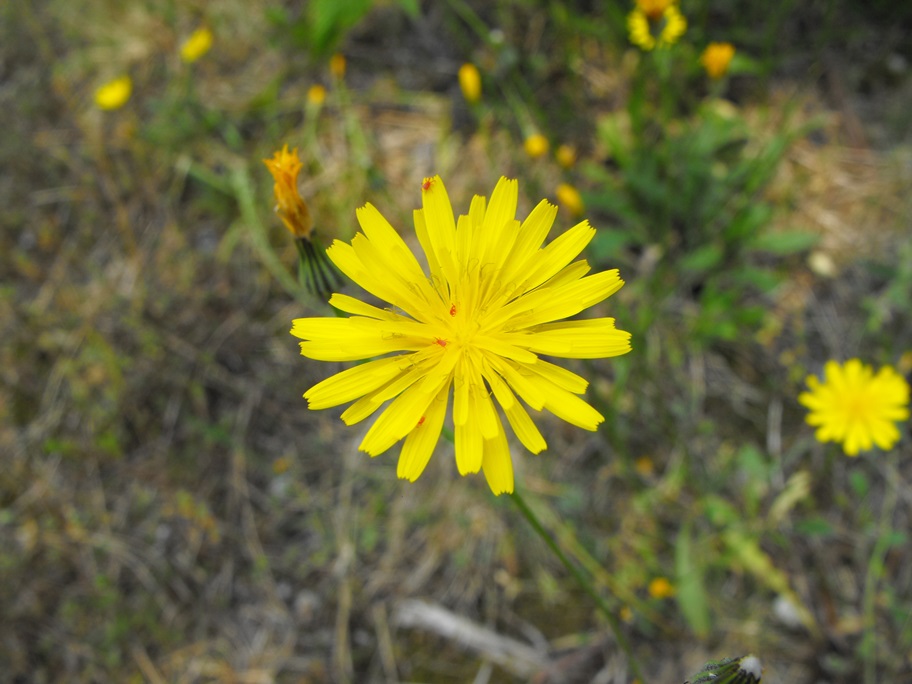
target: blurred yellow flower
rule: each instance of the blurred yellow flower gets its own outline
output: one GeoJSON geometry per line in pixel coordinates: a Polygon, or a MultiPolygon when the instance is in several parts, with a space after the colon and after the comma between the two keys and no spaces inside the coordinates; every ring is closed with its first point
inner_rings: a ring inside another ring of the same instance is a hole
{"type": "Polygon", "coordinates": [[[346,72],[347,64],[345,56],[340,53],[334,53],[329,60],[329,69],[332,76],[340,80],[344,78],[346,72]]]}
{"type": "Polygon", "coordinates": [[[461,475],[482,471],[495,495],[514,491],[513,460],[495,399],[520,442],[534,454],[547,447],[524,404],[536,411],[546,410],[583,429],[595,431],[604,418],[580,397],[589,385],[585,379],[540,357],[599,358],[630,352],[630,333],[616,329],[612,317],[564,321],[612,295],[624,285],[616,269],[586,276],[590,269],[586,260],[575,260],[596,232],[585,220],[541,248],[558,210],[543,199],[522,223],[515,219],[518,201],[518,182],[501,177],[489,201],[476,195],[467,214],[456,219],[442,178],[435,176],[422,182],[422,208],[414,212],[415,229],[430,271],[427,275],[404,240],[371,203],[356,211],[362,231],[349,243],[336,240],[328,251],[330,259],[353,281],[386,304],[381,309],[348,295],[333,294],[329,304],[351,317],[296,318],[290,333],[302,339],[301,354],[312,359],[332,362],[374,359],[325,379],[304,393],[310,409],[323,409],[354,401],[340,416],[349,425],[365,420],[391,401],[367,431],[359,448],[374,457],[404,439],[397,470],[398,477],[413,481],[423,473],[441,433],[451,396],[456,465],[461,475]]]}
{"type": "Polygon", "coordinates": [[[709,77],[713,79],[718,79],[726,74],[736,50],[732,44],[725,42],[714,42],[709,44],[701,54],[700,61],[709,77]]]}
{"type": "Polygon", "coordinates": [[[462,93],[467,102],[474,104],[480,100],[481,96],[481,77],[476,65],[469,63],[465,63],[460,68],[458,72],[458,79],[462,93]]]}
{"type": "Polygon", "coordinates": [[[555,155],[558,162],[562,167],[569,169],[574,165],[577,159],[577,151],[573,146],[566,144],[561,144],[556,150],[555,155]]]}
{"type": "Polygon", "coordinates": [[[577,216],[581,215],[584,211],[584,206],[582,198],[577,189],[571,185],[566,183],[561,183],[556,188],[555,193],[557,198],[558,204],[568,209],[572,215],[577,216]]]}
{"type": "Polygon", "coordinates": [[[132,82],[129,76],[125,75],[106,83],[101,86],[95,91],[94,98],[97,107],[103,110],[113,110],[118,109],[125,105],[132,93],[132,82]]]}
{"type": "Polygon", "coordinates": [[[855,357],[842,365],[834,361],[825,363],[823,384],[814,376],[809,376],[806,381],[810,391],[801,393],[797,400],[810,411],[805,421],[817,428],[815,436],[819,442],[841,442],[846,455],[855,456],[861,451],[869,450],[875,445],[883,450],[889,450],[900,438],[900,433],[895,423],[909,419],[910,388],[905,379],[889,366],[882,367],[875,376],[872,368],[855,357]]]}
{"type": "Polygon", "coordinates": [[[664,577],[658,577],[651,581],[648,586],[648,593],[652,598],[661,599],[667,598],[673,596],[675,592],[674,588],[669,580],[664,577]]]}
{"type": "Polygon", "coordinates": [[[527,137],[524,142],[524,148],[527,155],[534,159],[538,158],[546,154],[549,148],[549,143],[547,138],[543,134],[536,133],[527,137]]]}
{"type": "Polygon", "coordinates": [[[312,105],[316,106],[320,106],[325,102],[326,96],[326,89],[323,85],[315,84],[308,89],[307,96],[307,102],[312,105]]]}
{"type": "Polygon", "coordinates": [[[630,41],[645,51],[650,51],[656,48],[664,48],[675,44],[686,31],[687,23],[675,4],[669,3],[661,13],[654,20],[638,6],[628,15],[627,22],[630,41]]]}
{"type": "Polygon", "coordinates": [[[214,38],[212,32],[206,27],[201,27],[194,31],[184,42],[181,47],[181,59],[186,63],[193,63],[203,56],[210,50],[214,38]]]}

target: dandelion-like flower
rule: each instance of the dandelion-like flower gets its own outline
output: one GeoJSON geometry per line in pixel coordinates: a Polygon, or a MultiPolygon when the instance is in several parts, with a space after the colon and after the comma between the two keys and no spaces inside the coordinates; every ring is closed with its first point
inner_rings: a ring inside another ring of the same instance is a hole
{"type": "Polygon", "coordinates": [[[585,207],[581,196],[578,190],[572,185],[565,183],[559,183],[554,191],[559,205],[563,206],[569,210],[572,215],[579,216],[583,214],[585,207]]]}
{"type": "Polygon", "coordinates": [[[210,29],[206,27],[200,27],[191,34],[181,46],[181,59],[186,63],[193,63],[203,56],[210,50],[213,43],[214,37],[210,29]]]}
{"type": "Polygon", "coordinates": [[[103,110],[114,110],[123,107],[130,98],[132,91],[132,80],[127,74],[108,82],[99,87],[95,92],[94,98],[97,107],[103,110]]]}
{"type": "Polygon", "coordinates": [[[548,152],[549,146],[548,139],[543,135],[539,133],[534,133],[526,138],[524,142],[524,149],[526,153],[530,158],[535,159],[539,158],[548,152]]]}
{"type": "Polygon", "coordinates": [[[563,321],[617,292],[623,284],[617,269],[589,275],[590,265],[577,257],[596,233],[585,220],[542,248],[558,209],[543,199],[521,224],[516,218],[518,182],[501,178],[488,202],[481,196],[474,197],[467,214],[455,219],[444,183],[439,176],[425,179],[422,188],[423,208],[414,212],[415,228],[430,271],[428,276],[404,241],[374,206],[367,204],[356,212],[362,230],[349,243],[336,240],[328,251],[330,259],[354,282],[391,306],[382,309],[343,294],[334,294],[329,302],[349,318],[302,318],[294,321],[291,333],[304,340],[300,345],[303,356],[322,361],[349,361],[379,357],[325,379],[303,394],[312,410],[353,402],[341,415],[347,425],[363,421],[391,401],[368,430],[359,448],[375,457],[404,439],[398,462],[397,476],[414,482],[423,472],[438,441],[451,399],[457,469],[464,475],[482,470],[494,494],[513,492],[514,479],[511,455],[495,399],[521,444],[535,454],[546,448],[546,442],[526,409],[546,410],[583,429],[595,431],[604,417],[580,397],[589,385],[583,377],[539,357],[594,358],[622,355],[630,350],[630,334],[615,328],[614,318],[563,321]]]}
{"type": "Polygon", "coordinates": [[[706,47],[700,57],[700,61],[709,77],[713,79],[719,79],[727,73],[731,62],[735,53],[735,48],[731,43],[723,42],[713,42],[706,47]]]}
{"type": "Polygon", "coordinates": [[[325,101],[327,92],[325,87],[320,84],[313,84],[308,88],[306,99],[308,104],[314,107],[321,107],[325,101]]]}
{"type": "Polygon", "coordinates": [[[845,454],[855,456],[861,451],[870,450],[874,445],[887,451],[901,438],[896,423],[909,419],[910,390],[907,381],[890,366],[884,366],[875,374],[872,367],[864,364],[858,359],[851,359],[842,365],[834,361],[827,362],[824,368],[824,383],[814,376],[809,376],[806,381],[810,391],[799,394],[799,402],[810,410],[806,420],[809,425],[816,427],[816,439],[821,442],[837,442],[842,444],[845,454]]]}
{"type": "Polygon", "coordinates": [[[628,31],[631,42],[646,51],[668,47],[676,43],[685,32],[687,27],[687,21],[673,2],[661,3],[639,3],[630,13],[627,18],[628,31]],[[646,11],[642,8],[642,4],[650,4],[646,11]],[[659,12],[657,8],[661,4],[666,6],[659,12]]]}
{"type": "Polygon", "coordinates": [[[347,67],[347,62],[345,56],[340,53],[334,53],[329,60],[329,71],[333,77],[339,80],[343,79],[345,75],[347,67]]]}
{"type": "Polygon", "coordinates": [[[286,144],[281,150],[276,151],[273,158],[262,160],[274,178],[275,210],[288,230],[295,238],[295,244],[298,249],[302,276],[306,281],[311,291],[321,295],[328,295],[331,291],[336,277],[323,249],[316,242],[313,220],[308,207],[298,190],[298,175],[302,167],[296,148],[290,152],[286,144]]]}
{"type": "Polygon", "coordinates": [[[458,72],[458,79],[462,93],[467,102],[471,104],[477,103],[480,99],[482,86],[480,73],[477,67],[471,63],[464,63],[460,68],[458,72]]]}

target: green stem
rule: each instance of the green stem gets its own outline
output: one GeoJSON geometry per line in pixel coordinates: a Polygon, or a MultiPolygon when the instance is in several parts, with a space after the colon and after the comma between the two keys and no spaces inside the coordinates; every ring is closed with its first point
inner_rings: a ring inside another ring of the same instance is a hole
{"type": "Polygon", "coordinates": [[[626,655],[632,672],[638,680],[644,681],[638,662],[626,638],[621,630],[619,622],[606,602],[595,589],[590,581],[559,547],[554,538],[544,527],[538,518],[518,492],[515,491],[509,496],[535,531],[571,574],[579,585],[593,600],[607,620],[618,644],[626,655]]]}
{"type": "Polygon", "coordinates": [[[884,573],[886,555],[892,543],[892,521],[898,497],[898,487],[899,475],[894,462],[888,458],[887,463],[886,492],[882,508],[877,538],[868,563],[863,594],[863,620],[864,630],[862,644],[862,656],[864,668],[864,684],[874,684],[877,680],[876,672],[878,659],[877,648],[876,617],[875,613],[877,590],[884,573]]]}

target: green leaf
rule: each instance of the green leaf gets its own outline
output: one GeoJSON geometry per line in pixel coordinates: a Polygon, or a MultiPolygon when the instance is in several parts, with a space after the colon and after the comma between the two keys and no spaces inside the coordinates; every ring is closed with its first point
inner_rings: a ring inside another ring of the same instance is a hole
{"type": "Polygon", "coordinates": [[[402,8],[410,17],[415,18],[419,17],[420,12],[418,0],[399,0],[399,4],[402,8]]]}
{"type": "Polygon", "coordinates": [[[786,231],[782,232],[770,232],[759,234],[752,242],[752,248],[780,255],[787,255],[808,250],[819,242],[819,235],[804,231],[786,231]]]}
{"type": "Polygon", "coordinates": [[[694,547],[689,524],[685,524],[677,538],[675,550],[677,591],[676,598],[681,611],[694,633],[701,639],[708,636],[710,629],[710,618],[707,595],[703,580],[703,564],[694,547]]]}
{"type": "Polygon", "coordinates": [[[680,268],[691,273],[704,273],[718,265],[722,258],[723,254],[722,250],[718,245],[712,244],[708,244],[684,256],[679,263],[680,268]]]}

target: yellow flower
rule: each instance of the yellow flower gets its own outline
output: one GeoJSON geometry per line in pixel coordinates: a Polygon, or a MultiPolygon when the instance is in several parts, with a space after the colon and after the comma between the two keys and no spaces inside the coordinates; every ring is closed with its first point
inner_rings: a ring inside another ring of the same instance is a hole
{"type": "Polygon", "coordinates": [[[193,63],[206,54],[211,48],[213,41],[213,33],[206,27],[201,27],[194,31],[184,42],[181,47],[181,59],[186,63],[193,63]]]}
{"type": "Polygon", "coordinates": [[[649,15],[638,6],[629,14],[627,20],[629,36],[632,43],[646,51],[650,51],[656,48],[664,48],[675,44],[685,32],[687,27],[686,20],[675,5],[670,3],[665,8],[655,19],[651,19],[649,15]]]}
{"type": "Polygon", "coordinates": [[[262,160],[274,178],[275,211],[280,217],[288,230],[295,238],[295,245],[299,254],[300,276],[311,291],[321,296],[329,296],[339,275],[332,269],[325,252],[318,243],[313,228],[313,221],[308,206],[298,192],[297,180],[302,164],[298,156],[297,148],[289,152],[286,144],[282,150],[276,151],[272,159],[262,160]]]}
{"type": "Polygon", "coordinates": [[[675,592],[674,588],[669,580],[664,577],[658,577],[651,581],[648,586],[648,592],[652,598],[663,599],[673,596],[675,592]]]}
{"type": "Polygon", "coordinates": [[[582,215],[584,208],[582,197],[576,188],[569,184],[565,183],[561,183],[556,188],[555,192],[559,205],[566,207],[574,216],[582,215]]]}
{"type": "Polygon", "coordinates": [[[799,395],[798,401],[810,410],[806,420],[809,425],[816,427],[816,439],[820,442],[840,442],[847,455],[854,456],[863,450],[870,450],[874,445],[887,451],[901,438],[895,422],[909,419],[909,386],[905,379],[889,366],[882,367],[875,376],[872,367],[862,364],[859,359],[850,359],[843,366],[834,361],[827,362],[824,369],[825,379],[822,384],[816,376],[809,376],[806,381],[810,391],[799,395]]]}
{"type": "Polygon", "coordinates": [[[558,162],[562,167],[570,169],[575,164],[577,157],[577,151],[573,146],[566,144],[561,144],[556,150],[555,155],[558,162]]]}
{"type": "Polygon", "coordinates": [[[298,181],[298,175],[302,167],[297,148],[289,152],[286,144],[282,150],[276,151],[273,158],[262,160],[274,178],[274,191],[276,202],[275,210],[294,237],[310,239],[313,229],[313,222],[307,205],[299,193],[297,185],[298,181]]]}
{"type": "Polygon", "coordinates": [[[549,143],[546,137],[541,134],[537,133],[527,137],[524,142],[524,148],[527,155],[534,159],[538,158],[546,154],[549,148],[549,143]]]}
{"type": "Polygon", "coordinates": [[[354,401],[340,416],[349,426],[367,418],[391,401],[368,430],[359,449],[376,457],[404,438],[397,469],[398,477],[413,481],[421,475],[437,443],[451,398],[457,469],[463,475],[482,470],[494,494],[513,492],[513,468],[505,430],[493,399],[497,401],[519,441],[534,454],[547,446],[525,407],[547,411],[583,429],[595,431],[604,418],[580,397],[589,385],[585,379],[540,357],[596,358],[620,355],[630,351],[630,334],[617,329],[612,318],[563,321],[608,297],[624,285],[616,269],[588,276],[588,262],[575,259],[596,233],[585,220],[541,249],[558,209],[543,199],[522,223],[515,219],[518,200],[518,182],[502,178],[495,187],[490,202],[475,196],[467,214],[456,219],[443,181],[439,176],[425,179],[422,188],[423,208],[414,212],[415,229],[430,271],[427,275],[403,239],[370,203],[356,211],[362,231],[349,243],[336,240],[327,253],[343,273],[389,306],[381,309],[347,295],[333,294],[330,305],[352,316],[345,318],[302,318],[294,321],[291,333],[302,339],[301,354],[312,359],[334,362],[376,358],[320,382],[304,394],[310,409],[323,409],[354,401]]]}
{"type": "Polygon", "coordinates": [[[481,77],[476,65],[469,63],[465,63],[460,68],[458,72],[458,78],[461,90],[466,101],[473,104],[478,102],[481,97],[481,77]]]}
{"type": "Polygon", "coordinates": [[[322,106],[325,101],[326,95],[326,89],[323,85],[315,84],[308,89],[307,96],[307,102],[312,105],[317,107],[322,106]]]}
{"type": "Polygon", "coordinates": [[[95,102],[97,107],[103,110],[113,110],[118,109],[125,105],[132,93],[132,82],[129,76],[125,75],[106,83],[99,87],[95,92],[95,102]]]}
{"type": "Polygon", "coordinates": [[[732,44],[725,42],[722,43],[714,42],[708,45],[701,55],[700,61],[706,71],[708,76],[713,79],[719,79],[727,73],[731,61],[735,53],[735,49],[732,44]]]}
{"type": "Polygon", "coordinates": [[[329,60],[329,70],[333,77],[340,80],[344,78],[346,71],[347,64],[345,56],[340,53],[334,53],[329,60]]]}

